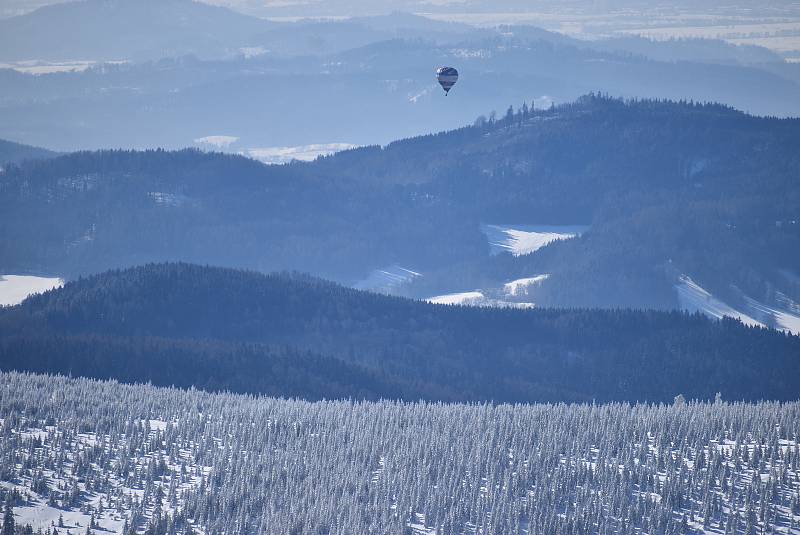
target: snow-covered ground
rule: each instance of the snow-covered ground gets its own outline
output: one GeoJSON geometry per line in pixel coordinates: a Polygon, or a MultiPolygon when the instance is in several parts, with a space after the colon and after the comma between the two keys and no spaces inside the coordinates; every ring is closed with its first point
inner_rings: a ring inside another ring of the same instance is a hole
{"type": "Polygon", "coordinates": [[[329,143],[325,144],[316,144],[288,147],[275,147],[253,148],[246,149],[242,154],[268,164],[281,164],[291,162],[292,160],[307,161],[312,161],[321,156],[328,155],[341,151],[351,149],[356,147],[356,145],[345,143],[329,143]]]}
{"type": "Polygon", "coordinates": [[[18,304],[31,294],[44,292],[63,285],[63,280],[59,278],[53,278],[22,275],[0,275],[0,306],[18,304]]]}
{"type": "Polygon", "coordinates": [[[374,270],[364,279],[354,284],[355,289],[386,293],[390,293],[398,287],[418,277],[422,277],[422,274],[413,270],[397,265],[393,265],[380,269],[374,270]]]}
{"type": "Polygon", "coordinates": [[[531,277],[522,278],[510,281],[498,287],[489,287],[463,292],[458,292],[434,296],[426,299],[427,302],[437,304],[489,307],[534,308],[536,304],[529,301],[535,289],[543,284],[551,276],[547,274],[541,274],[531,277]]]}
{"type": "Polygon", "coordinates": [[[778,299],[781,306],[770,306],[748,297],[745,298],[748,304],[748,308],[754,316],[764,323],[777,329],[796,334],[800,334],[800,316],[797,305],[786,296],[779,294],[778,299]]]}
{"type": "Polygon", "coordinates": [[[229,148],[234,143],[240,139],[236,136],[224,135],[211,135],[194,139],[194,143],[204,148],[211,149],[220,150],[229,148]]]}
{"type": "Polygon", "coordinates": [[[486,298],[484,294],[478,291],[465,292],[448,294],[431,297],[427,301],[434,304],[461,305],[477,305],[486,298]]]}
{"type": "Polygon", "coordinates": [[[139,533],[238,533],[412,533],[416,535],[502,533],[712,533],[746,533],[797,534],[800,523],[799,406],[797,402],[630,404],[519,405],[330,401],[312,402],[173,389],[27,374],[0,373],[0,495],[12,488],[18,492],[12,505],[17,525],[46,530],[62,516],[61,535],[86,533],[92,515],[98,524],[90,533],[121,533],[125,523],[139,533]],[[619,517],[629,520],[626,529],[620,528],[619,517]]]}
{"type": "Polygon", "coordinates": [[[747,325],[758,326],[763,326],[764,324],[747,315],[737,310],[715,297],[700,286],[687,275],[682,275],[679,279],[679,283],[675,285],[681,309],[691,312],[700,312],[708,316],[718,319],[725,317],[729,317],[738,319],[747,325]]]}
{"type": "Polygon", "coordinates": [[[577,225],[567,226],[535,225],[507,225],[485,224],[480,227],[489,241],[491,254],[499,254],[505,252],[509,252],[515,256],[529,254],[555,241],[569,239],[579,236],[589,228],[577,225]]]}
{"type": "Polygon", "coordinates": [[[92,60],[86,60],[50,61],[34,59],[21,61],[5,63],[0,63],[0,69],[12,69],[18,72],[33,75],[42,75],[65,72],[81,72],[95,66],[110,65],[117,65],[127,63],[127,60],[118,60],[99,62],[92,60]]]}
{"type": "Polygon", "coordinates": [[[513,308],[534,308],[536,304],[528,302],[523,302],[512,300],[508,300],[501,297],[494,297],[495,291],[477,291],[473,291],[439,295],[426,299],[427,302],[434,304],[454,305],[484,307],[513,308]]]}
{"type": "Polygon", "coordinates": [[[710,317],[717,318],[728,317],[740,319],[746,325],[770,327],[795,334],[800,334],[800,306],[783,294],[778,293],[777,297],[778,305],[768,305],[747,296],[743,297],[747,305],[743,310],[738,310],[717,298],[707,291],[686,275],[682,275],[675,286],[681,308],[691,312],[700,312],[710,317]]]}
{"type": "Polygon", "coordinates": [[[527,295],[529,290],[532,286],[536,286],[540,285],[549,278],[549,274],[543,274],[531,277],[514,280],[505,284],[504,289],[507,295],[514,296],[527,295]]]}

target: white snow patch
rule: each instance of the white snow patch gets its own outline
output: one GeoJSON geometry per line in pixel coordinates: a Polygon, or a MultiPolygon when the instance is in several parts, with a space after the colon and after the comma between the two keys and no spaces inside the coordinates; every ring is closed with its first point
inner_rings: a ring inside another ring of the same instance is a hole
{"type": "Polygon", "coordinates": [[[0,306],[16,305],[21,302],[30,295],[37,293],[41,293],[51,289],[63,286],[64,282],[61,278],[54,278],[20,275],[0,275],[0,306]]]}
{"type": "Polygon", "coordinates": [[[358,282],[354,286],[356,289],[387,293],[405,283],[423,275],[423,274],[396,264],[380,269],[373,270],[365,279],[358,282]]]}
{"type": "Polygon", "coordinates": [[[513,296],[523,295],[527,294],[529,287],[535,285],[539,285],[549,278],[550,274],[542,274],[533,277],[517,279],[505,284],[504,289],[506,295],[513,296]]]}
{"type": "Polygon", "coordinates": [[[465,292],[449,294],[431,297],[427,301],[434,304],[461,305],[467,305],[476,304],[477,301],[484,299],[484,294],[478,291],[471,291],[469,292],[465,292]]]}
{"type": "Polygon", "coordinates": [[[357,145],[346,143],[329,143],[325,144],[316,144],[288,147],[278,147],[250,148],[240,153],[267,164],[282,164],[290,162],[294,160],[305,161],[312,161],[321,156],[329,155],[340,151],[352,149],[357,145]]]}
{"type": "Polygon", "coordinates": [[[157,419],[150,419],[149,422],[149,426],[151,430],[157,430],[162,431],[166,430],[167,424],[167,422],[163,420],[157,419]]]}
{"type": "Polygon", "coordinates": [[[529,254],[555,241],[570,239],[581,235],[589,227],[576,225],[568,226],[528,225],[503,225],[485,224],[480,227],[489,240],[491,254],[499,254],[503,252],[509,252],[516,256],[529,254]]]}
{"type": "Polygon", "coordinates": [[[222,135],[211,135],[194,139],[194,143],[208,148],[219,149],[225,149],[229,147],[234,143],[240,139],[236,136],[222,135]]]}
{"type": "Polygon", "coordinates": [[[111,61],[99,62],[91,60],[72,60],[55,62],[35,59],[6,63],[0,63],[0,69],[12,69],[21,73],[35,75],[42,75],[66,72],[82,72],[94,66],[101,66],[106,63],[111,65],[128,63],[126,60],[111,61]]]}
{"type": "Polygon", "coordinates": [[[778,299],[782,306],[773,306],[767,305],[749,297],[745,297],[749,308],[756,317],[764,323],[782,331],[800,335],[800,316],[796,311],[798,305],[786,296],[779,293],[778,299]]]}
{"type": "Polygon", "coordinates": [[[741,312],[733,308],[715,297],[697,284],[688,275],[681,275],[679,279],[679,283],[675,285],[681,309],[691,312],[700,312],[710,317],[718,319],[725,317],[729,317],[738,319],[747,325],[756,326],[764,326],[764,324],[741,312]]]}
{"type": "Polygon", "coordinates": [[[454,305],[484,307],[509,308],[514,308],[527,309],[536,307],[534,303],[509,301],[488,297],[482,291],[475,291],[447,294],[436,296],[426,299],[427,302],[434,304],[454,305]]]}

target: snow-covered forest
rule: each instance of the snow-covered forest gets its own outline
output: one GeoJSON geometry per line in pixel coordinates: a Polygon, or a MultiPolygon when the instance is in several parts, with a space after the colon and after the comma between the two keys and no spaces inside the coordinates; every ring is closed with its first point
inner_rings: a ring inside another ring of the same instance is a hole
{"type": "Polygon", "coordinates": [[[0,473],[6,525],[12,517],[17,532],[114,533],[424,534],[499,533],[800,533],[800,403],[692,403],[679,397],[670,405],[461,405],[392,402],[304,401],[222,394],[38,375],[7,373],[0,375],[0,473]]]}

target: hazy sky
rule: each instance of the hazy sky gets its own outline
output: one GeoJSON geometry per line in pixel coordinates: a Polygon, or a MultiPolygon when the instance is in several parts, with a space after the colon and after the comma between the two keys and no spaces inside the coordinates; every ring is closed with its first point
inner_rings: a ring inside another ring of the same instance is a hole
{"type": "MultiPolygon", "coordinates": [[[[709,10],[731,12],[737,11],[737,5],[752,16],[768,16],[777,14],[800,13],[800,4],[791,0],[756,0],[733,2],[722,0],[490,0],[207,0],[208,3],[230,7],[245,13],[258,16],[286,17],[345,16],[382,13],[398,10],[418,12],[482,12],[509,11],[520,12],[541,11],[566,15],[578,13],[600,13],[621,9],[651,9],[656,7],[662,10],[674,9],[683,11],[700,12],[709,10]]],[[[6,17],[27,12],[47,4],[61,2],[66,0],[0,0],[0,16],[6,17]]]]}

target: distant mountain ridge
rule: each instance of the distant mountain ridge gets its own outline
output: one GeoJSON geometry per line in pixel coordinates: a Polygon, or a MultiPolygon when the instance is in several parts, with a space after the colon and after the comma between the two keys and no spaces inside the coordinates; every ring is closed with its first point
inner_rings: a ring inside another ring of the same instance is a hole
{"type": "Polygon", "coordinates": [[[66,373],[139,382],[311,397],[392,397],[454,401],[668,401],[679,392],[690,398],[712,398],[717,390],[727,399],[796,399],[800,383],[800,338],[773,331],[749,328],[731,320],[719,322],[674,312],[563,310],[525,310],[449,307],[358,291],[302,275],[273,275],[184,264],[155,264],[107,273],[67,283],[65,287],[28,298],[20,305],[0,310],[0,368],[50,373],[66,373]]]}
{"type": "Polygon", "coordinates": [[[272,23],[219,7],[192,0],[79,0],[46,6],[27,14],[0,21],[0,60],[11,61],[38,59],[54,61],[79,60],[132,60],[155,59],[193,54],[200,56],[219,57],[232,47],[246,46],[249,38],[272,27],[272,23]]]}
{"type": "Polygon", "coordinates": [[[265,21],[188,0],[153,2],[83,0],[50,7],[0,23],[0,59],[1,113],[0,136],[63,151],[120,148],[181,148],[208,137],[227,136],[238,140],[229,150],[245,152],[317,144],[386,144],[396,139],[458,127],[493,109],[500,113],[509,105],[535,99],[540,107],[569,102],[593,90],[621,96],[722,102],[757,115],[800,116],[800,79],[795,68],[767,50],[705,40],[655,42],[636,38],[584,41],[526,26],[479,29],[403,13],[338,20],[265,21]],[[452,100],[444,101],[433,72],[438,65],[456,65],[463,75],[452,100]],[[380,120],[353,120],[369,116],[380,120]]]}

